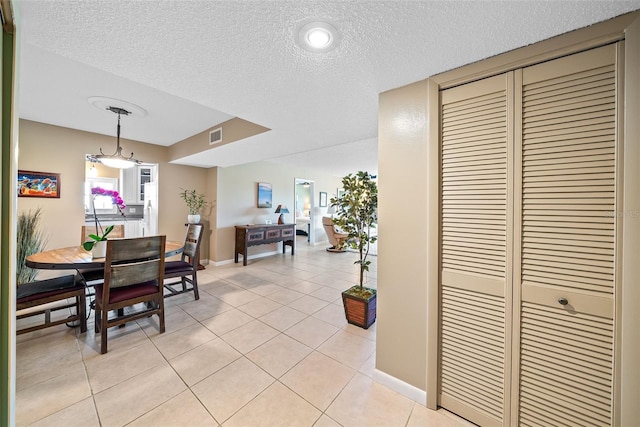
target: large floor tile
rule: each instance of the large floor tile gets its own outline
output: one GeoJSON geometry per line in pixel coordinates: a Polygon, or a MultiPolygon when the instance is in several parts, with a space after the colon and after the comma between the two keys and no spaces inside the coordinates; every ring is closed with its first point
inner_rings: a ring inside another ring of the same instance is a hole
{"type": "Polygon", "coordinates": [[[349,333],[344,330],[340,330],[330,338],[318,347],[318,351],[354,369],[359,369],[369,358],[375,351],[376,343],[369,340],[349,333]]]}
{"type": "Polygon", "coordinates": [[[284,331],[307,317],[307,315],[299,311],[286,306],[281,306],[281,307],[267,314],[262,316],[259,320],[280,331],[284,331]]]}
{"type": "Polygon", "coordinates": [[[281,304],[267,298],[262,297],[245,304],[238,307],[238,310],[240,310],[255,318],[257,318],[273,311],[281,307],[281,304]]]}
{"type": "Polygon", "coordinates": [[[218,298],[206,295],[206,293],[202,293],[199,300],[181,304],[180,307],[190,315],[199,321],[212,317],[232,309],[233,307],[218,298]]]}
{"type": "Polygon", "coordinates": [[[167,365],[166,360],[151,342],[148,341],[140,345],[120,351],[111,351],[99,357],[88,359],[85,363],[87,375],[93,391],[93,393],[98,393],[115,385],[154,368],[167,365]]]}
{"type": "Polygon", "coordinates": [[[299,396],[288,389],[281,384],[276,382],[222,425],[228,427],[262,426],[269,427],[295,426],[299,427],[312,426],[322,413],[299,396]]]}
{"type": "Polygon", "coordinates": [[[374,382],[370,378],[358,373],[349,383],[327,410],[326,414],[345,427],[354,426],[367,426],[404,427],[408,422],[414,402],[389,389],[374,382]]]}
{"type": "Polygon", "coordinates": [[[279,378],[308,355],[312,350],[303,344],[283,334],[280,334],[254,350],[245,355],[248,358],[275,378],[279,378]]]}
{"type": "Polygon", "coordinates": [[[79,364],[72,370],[67,370],[59,375],[16,392],[16,425],[28,425],[58,412],[91,396],[91,391],[83,365],[79,364]]]}
{"type": "Polygon", "coordinates": [[[313,314],[313,316],[337,327],[344,327],[347,323],[343,306],[341,300],[340,301],[339,305],[333,304],[329,304],[320,310],[313,314]]]}
{"type": "Polygon", "coordinates": [[[163,404],[148,412],[128,425],[130,427],[163,426],[187,426],[191,427],[210,426],[217,426],[218,424],[197,399],[190,390],[186,390],[163,404]]]}
{"type": "Polygon", "coordinates": [[[122,426],[136,419],[169,400],[183,391],[187,388],[184,383],[170,366],[166,365],[145,372],[95,395],[95,402],[102,426],[122,426]]]}
{"type": "Polygon", "coordinates": [[[329,417],[325,414],[323,414],[316,422],[313,426],[314,427],[342,427],[337,422],[329,417]]]}
{"type": "Polygon", "coordinates": [[[169,361],[170,364],[185,382],[188,386],[192,386],[241,357],[242,355],[221,339],[215,339],[182,354],[169,361]]]}
{"type": "Polygon", "coordinates": [[[280,381],[305,399],[319,409],[324,411],[354,375],[355,371],[320,353],[314,351],[308,356],[283,376],[280,381]]]}
{"type": "Polygon", "coordinates": [[[286,334],[312,348],[316,348],[338,331],[338,328],[314,317],[307,317],[307,318],[285,331],[286,334]]]}
{"type": "Polygon", "coordinates": [[[259,346],[279,334],[279,331],[257,320],[255,320],[221,336],[223,340],[242,353],[245,354],[259,346]]]}
{"type": "Polygon", "coordinates": [[[220,424],[225,421],[274,382],[274,378],[269,375],[246,358],[241,358],[197,384],[191,388],[198,399],[214,417],[220,424]]]}
{"type": "Polygon", "coordinates": [[[253,301],[261,298],[261,296],[253,292],[246,290],[239,291],[222,295],[219,298],[227,304],[237,308],[238,307],[249,303],[253,301]]]}
{"type": "Polygon", "coordinates": [[[201,321],[202,325],[217,335],[220,336],[245,324],[253,320],[253,317],[237,309],[234,308],[223,313],[201,321]]]}
{"type": "Polygon", "coordinates": [[[288,304],[289,307],[310,315],[314,313],[327,306],[329,302],[313,297],[307,295],[288,304]]]}
{"type": "Polygon", "coordinates": [[[166,359],[171,359],[203,344],[218,338],[215,334],[201,324],[197,324],[168,334],[164,333],[151,340],[166,359]]]}
{"type": "Polygon", "coordinates": [[[30,353],[31,349],[27,347],[21,347],[19,343],[16,352],[16,389],[19,390],[26,388],[38,383],[43,382],[69,371],[76,369],[78,365],[82,363],[82,354],[74,337],[71,341],[65,342],[64,345],[53,348],[48,352],[37,352],[38,357],[34,358],[30,353]]]}
{"type": "Polygon", "coordinates": [[[305,296],[305,294],[297,291],[293,289],[283,289],[267,296],[267,298],[271,299],[281,304],[286,305],[305,296]]]}
{"type": "Polygon", "coordinates": [[[35,427],[49,427],[53,426],[76,427],[99,427],[100,424],[95,407],[94,401],[92,397],[89,397],[81,401],[65,408],[55,413],[32,424],[31,425],[35,427]]]}

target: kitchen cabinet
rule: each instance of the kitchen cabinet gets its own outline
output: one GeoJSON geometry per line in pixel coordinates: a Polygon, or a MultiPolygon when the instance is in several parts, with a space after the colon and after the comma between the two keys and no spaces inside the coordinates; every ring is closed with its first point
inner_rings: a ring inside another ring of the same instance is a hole
{"type": "Polygon", "coordinates": [[[140,204],[144,203],[144,193],[145,189],[144,184],[154,181],[156,176],[155,165],[138,165],[132,168],[121,170],[121,194],[125,204],[140,204]]]}
{"type": "Polygon", "coordinates": [[[142,233],[141,220],[129,220],[124,223],[125,229],[125,237],[129,238],[136,237],[142,237],[143,235],[142,233]]]}

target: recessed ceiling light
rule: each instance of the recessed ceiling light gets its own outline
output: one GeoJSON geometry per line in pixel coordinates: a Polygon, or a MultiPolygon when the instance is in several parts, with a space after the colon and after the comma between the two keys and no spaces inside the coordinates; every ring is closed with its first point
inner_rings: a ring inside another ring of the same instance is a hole
{"type": "Polygon", "coordinates": [[[329,23],[317,21],[319,22],[311,22],[305,25],[299,30],[298,37],[298,41],[300,46],[308,51],[321,53],[330,51],[336,47],[339,40],[339,35],[337,30],[329,23]]]}

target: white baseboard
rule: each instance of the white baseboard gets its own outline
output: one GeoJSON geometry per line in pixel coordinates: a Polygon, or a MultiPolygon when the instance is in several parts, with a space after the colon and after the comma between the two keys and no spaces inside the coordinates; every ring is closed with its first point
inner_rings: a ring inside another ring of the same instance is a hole
{"type": "Polygon", "coordinates": [[[377,369],[375,369],[373,373],[373,380],[379,383],[424,406],[426,406],[427,398],[426,391],[422,390],[399,379],[377,369]]]}

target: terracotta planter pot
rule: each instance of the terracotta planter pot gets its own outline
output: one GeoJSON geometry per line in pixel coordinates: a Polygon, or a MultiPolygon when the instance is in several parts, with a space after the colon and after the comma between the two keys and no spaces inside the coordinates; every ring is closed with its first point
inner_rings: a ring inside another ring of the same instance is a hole
{"type": "Polygon", "coordinates": [[[369,298],[364,298],[350,294],[350,290],[358,287],[354,287],[349,290],[342,292],[343,305],[348,323],[367,329],[374,323],[376,319],[377,293],[374,292],[369,298]]]}

